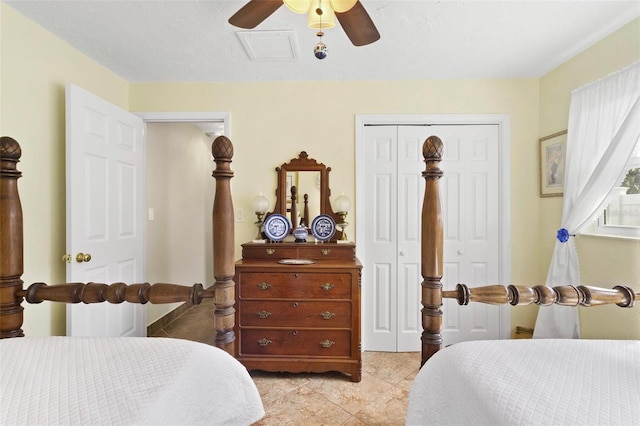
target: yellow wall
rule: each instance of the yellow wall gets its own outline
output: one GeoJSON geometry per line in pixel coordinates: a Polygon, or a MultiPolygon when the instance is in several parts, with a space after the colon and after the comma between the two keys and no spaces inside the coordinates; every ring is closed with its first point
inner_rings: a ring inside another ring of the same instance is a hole
{"type": "MultiPolygon", "coordinates": [[[[128,109],[128,83],[22,16],[4,3],[0,3],[1,35],[0,47],[1,65],[0,134],[15,138],[22,146],[22,161],[18,165],[23,174],[19,186],[24,215],[24,285],[39,281],[53,284],[66,282],[65,264],[61,261],[65,247],[65,85],[72,82],[123,108],[128,109]]],[[[23,329],[28,336],[65,334],[65,309],[61,304],[44,303],[25,307],[25,321],[23,329]]]]}
{"type": "MultiPolygon", "coordinates": [[[[571,91],[585,84],[603,77],[640,59],[640,19],[636,19],[621,29],[555,69],[540,79],[540,137],[567,129],[571,91]]],[[[640,291],[640,241],[600,237],[578,236],[576,242],[581,264],[582,283],[586,285],[599,285],[608,287],[618,284],[632,285],[636,291],[640,291]]],[[[581,309],[580,314],[582,336],[586,338],[640,338],[640,305],[632,309],[621,309],[614,307],[601,307],[581,309]]],[[[540,198],[539,246],[542,253],[540,269],[544,271],[548,268],[555,241],[555,234],[560,225],[562,210],[562,198],[540,198]]]]}
{"type": "MultiPolygon", "coordinates": [[[[538,120],[537,115],[538,79],[509,80],[367,81],[325,81],[311,82],[131,84],[131,109],[137,111],[232,111],[231,139],[235,148],[232,186],[235,207],[240,207],[249,213],[251,200],[257,193],[272,194],[276,184],[275,167],[294,157],[303,149],[317,160],[331,167],[331,186],[336,193],[355,194],[355,162],[354,121],[357,114],[511,114],[511,244],[512,250],[511,275],[514,282],[540,282],[544,276],[538,268],[538,251],[531,248],[531,241],[538,241],[538,232],[534,224],[538,224],[537,148],[538,120]]],[[[511,325],[531,325],[535,319],[531,307],[513,309],[511,325]]],[[[253,238],[254,229],[250,223],[236,223],[236,245],[253,238]]],[[[349,237],[355,238],[354,226],[349,237]]]]}
{"type": "MultiPolygon", "coordinates": [[[[239,244],[254,238],[255,231],[250,214],[251,199],[258,193],[273,194],[276,186],[275,167],[295,157],[303,150],[316,160],[331,167],[330,184],[334,195],[344,192],[355,201],[355,114],[511,114],[511,221],[512,255],[511,270],[513,282],[539,284],[545,277],[539,269],[538,250],[530,244],[538,241],[538,230],[530,224],[538,223],[537,143],[538,127],[538,79],[514,80],[360,81],[183,83],[167,84],[132,84],[130,103],[132,111],[232,111],[231,137],[235,150],[232,167],[235,173],[232,183],[234,207],[245,209],[245,223],[236,223],[236,257],[240,256],[239,244]]],[[[530,307],[512,309],[512,326],[521,325],[531,326],[535,318],[530,307]]],[[[355,226],[352,222],[349,237],[355,239],[355,226]]]]}
{"type": "MultiPolygon", "coordinates": [[[[545,279],[549,254],[543,236],[555,231],[559,217],[558,199],[538,199],[537,138],[566,126],[567,106],[549,96],[549,92],[570,90],[569,86],[554,82],[555,71],[542,79],[486,80],[261,82],[146,84],[129,84],[23,17],[5,4],[0,4],[2,31],[0,88],[1,92],[0,133],[16,138],[24,148],[20,188],[25,214],[25,283],[40,281],[53,283],[65,281],[64,265],[59,260],[65,246],[64,157],[64,84],[74,83],[117,105],[134,112],[175,111],[231,111],[231,136],[235,149],[232,186],[235,206],[245,209],[245,222],[236,224],[236,245],[254,238],[253,218],[250,213],[251,198],[259,192],[272,195],[276,179],[274,167],[297,156],[301,149],[332,168],[331,185],[335,193],[355,194],[354,118],[356,114],[509,114],[511,118],[511,146],[512,278],[513,282],[537,284],[545,279]],[[557,107],[562,112],[552,113],[551,107],[557,107]],[[540,126],[538,115],[545,118],[540,126]]],[[[64,308],[44,303],[26,308],[25,332],[30,335],[64,334],[64,308]]],[[[611,63],[612,70],[619,68],[609,57],[617,55],[613,48],[603,49],[596,46],[586,52],[597,62],[611,63]]],[[[512,325],[532,325],[532,309],[514,309],[512,325]]],[[[618,41],[637,36],[624,29],[614,35],[618,41]]],[[[604,74],[595,70],[597,75],[584,77],[587,82],[604,74]]]]}
{"type": "MultiPolygon", "coordinates": [[[[259,192],[269,195],[274,193],[276,181],[275,167],[297,156],[301,150],[306,150],[310,156],[331,167],[331,183],[334,193],[344,192],[350,195],[355,194],[354,181],[355,138],[354,120],[356,114],[435,113],[510,113],[512,120],[512,159],[535,155],[535,141],[537,137],[537,82],[533,80],[512,80],[490,81],[478,81],[349,82],[314,82],[139,84],[131,85],[131,108],[135,111],[232,111],[231,139],[234,143],[235,151],[233,167],[236,173],[232,181],[235,205],[249,211],[251,198],[259,192]]],[[[514,172],[513,178],[517,185],[531,188],[529,193],[536,192],[535,161],[514,172]]],[[[244,242],[251,238],[255,230],[250,223],[237,225],[238,242],[244,242]]],[[[527,201],[526,193],[518,191],[514,195],[514,204],[527,201]]],[[[519,229],[526,228],[516,217],[519,229]]],[[[537,216],[526,218],[537,220],[537,216]]]]}

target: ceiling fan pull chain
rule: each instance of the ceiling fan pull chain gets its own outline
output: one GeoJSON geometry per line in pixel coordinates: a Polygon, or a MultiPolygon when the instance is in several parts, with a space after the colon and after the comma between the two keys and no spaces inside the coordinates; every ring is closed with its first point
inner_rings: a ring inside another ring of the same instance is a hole
{"type": "Polygon", "coordinates": [[[326,58],[327,54],[327,49],[326,45],[322,41],[322,36],[325,34],[322,30],[322,16],[323,12],[322,7],[322,0],[319,0],[318,7],[315,11],[319,16],[320,22],[320,29],[316,34],[319,38],[319,42],[315,45],[314,50],[314,55],[316,58],[321,60],[326,58]]]}

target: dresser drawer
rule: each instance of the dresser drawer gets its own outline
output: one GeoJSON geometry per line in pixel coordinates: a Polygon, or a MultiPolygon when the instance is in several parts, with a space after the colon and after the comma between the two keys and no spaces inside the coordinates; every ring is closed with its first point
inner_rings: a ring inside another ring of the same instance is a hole
{"type": "Polygon", "coordinates": [[[309,356],[319,357],[332,356],[351,356],[351,332],[347,330],[301,330],[245,329],[241,328],[240,349],[240,355],[264,355],[309,356]]]}
{"type": "Polygon", "coordinates": [[[283,298],[306,299],[316,298],[331,299],[351,299],[351,274],[347,273],[277,272],[270,273],[248,272],[240,272],[237,278],[239,282],[239,298],[283,298]]]}
{"type": "Polygon", "coordinates": [[[355,258],[355,250],[353,246],[347,245],[336,245],[312,244],[310,245],[304,245],[299,248],[298,256],[303,259],[320,260],[340,260],[353,261],[355,258]]]}
{"type": "Polygon", "coordinates": [[[355,254],[355,245],[351,243],[347,244],[327,243],[285,243],[263,244],[253,244],[250,243],[242,245],[242,256],[243,260],[272,260],[277,261],[283,259],[291,259],[336,260],[352,262],[356,261],[355,254]]]}
{"type": "Polygon", "coordinates": [[[297,258],[298,254],[298,250],[294,247],[277,244],[259,244],[255,245],[243,245],[242,252],[243,259],[262,260],[276,260],[292,258],[297,258]]]}
{"type": "Polygon", "coordinates": [[[294,325],[298,327],[351,328],[351,302],[343,302],[315,301],[311,302],[285,301],[243,301],[239,308],[240,312],[239,319],[240,326],[283,327],[294,325]]]}

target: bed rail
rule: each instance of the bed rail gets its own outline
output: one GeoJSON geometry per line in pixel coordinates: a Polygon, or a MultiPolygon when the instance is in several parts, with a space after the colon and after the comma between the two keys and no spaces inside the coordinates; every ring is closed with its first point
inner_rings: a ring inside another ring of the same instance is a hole
{"type": "Polygon", "coordinates": [[[457,284],[456,290],[448,291],[443,291],[443,298],[449,298],[456,299],[460,305],[466,305],[470,302],[476,302],[492,304],[500,304],[523,305],[536,304],[546,306],[556,304],[566,306],[582,306],[587,307],[608,304],[615,304],[621,307],[634,307],[636,300],[640,297],[640,293],[635,293],[631,287],[621,285],[608,289],[590,286],[560,286],[550,287],[541,285],[533,287],[511,285],[507,286],[495,285],[472,288],[464,284],[457,284]]]}
{"type": "Polygon", "coordinates": [[[422,212],[421,249],[421,272],[423,280],[421,284],[422,324],[422,365],[440,349],[443,343],[441,334],[443,313],[441,309],[444,298],[456,299],[460,305],[466,305],[470,302],[519,305],[535,304],[546,306],[555,304],[569,306],[593,306],[609,304],[615,304],[622,307],[633,307],[640,294],[627,286],[619,285],[609,289],[582,285],[576,286],[567,285],[554,287],[540,286],[531,287],[511,285],[494,285],[472,288],[464,284],[458,284],[455,290],[443,291],[441,279],[443,275],[443,226],[439,185],[439,180],[443,174],[439,166],[443,153],[443,142],[436,136],[431,136],[423,143],[423,155],[426,167],[422,175],[425,179],[425,189],[422,212]]]}
{"type": "Polygon", "coordinates": [[[16,290],[16,296],[24,298],[27,303],[36,304],[45,301],[52,301],[66,303],[83,303],[87,304],[107,302],[117,304],[124,302],[144,304],[148,303],[159,304],[188,301],[194,304],[200,304],[204,298],[212,298],[214,293],[212,289],[204,289],[202,284],[196,284],[189,286],[161,283],[153,284],[145,283],[128,285],[120,282],[108,285],[100,283],[72,283],[56,285],[48,285],[44,283],[33,283],[25,290],[16,290]]]}
{"type": "Polygon", "coordinates": [[[16,169],[21,156],[21,147],[17,141],[9,137],[0,137],[0,338],[22,337],[23,311],[22,303],[40,303],[46,300],[65,303],[99,303],[103,302],[118,303],[169,303],[186,301],[197,304],[206,298],[214,298],[214,313],[215,345],[234,355],[234,307],[235,299],[233,277],[235,272],[234,255],[235,240],[233,207],[230,189],[230,179],[234,176],[230,166],[233,155],[233,145],[228,138],[221,136],[212,141],[212,152],[216,165],[212,175],[217,181],[212,215],[213,225],[213,259],[215,284],[206,290],[201,283],[190,286],[160,283],[154,284],[145,283],[137,284],[114,283],[109,285],[98,283],[69,283],[50,286],[44,283],[32,283],[26,290],[22,288],[23,260],[23,218],[17,183],[22,173],[16,169]]]}

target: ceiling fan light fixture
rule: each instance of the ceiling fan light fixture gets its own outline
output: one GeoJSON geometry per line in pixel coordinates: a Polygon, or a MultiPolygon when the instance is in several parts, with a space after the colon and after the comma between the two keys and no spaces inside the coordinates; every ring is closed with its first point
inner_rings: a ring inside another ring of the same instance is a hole
{"type": "Polygon", "coordinates": [[[333,10],[330,5],[328,0],[312,0],[308,15],[308,28],[317,29],[321,30],[335,27],[335,15],[333,10]]]}
{"type": "Polygon", "coordinates": [[[330,0],[330,5],[334,12],[338,13],[342,13],[346,12],[354,7],[358,0],[330,0]]]}
{"type": "Polygon", "coordinates": [[[372,43],[380,39],[380,35],[374,23],[362,4],[360,0],[250,0],[229,18],[228,22],[234,26],[247,29],[254,28],[274,13],[284,4],[292,11],[296,13],[308,13],[308,26],[313,29],[322,31],[336,26],[336,19],[351,42],[355,46],[364,46],[372,43]]]}
{"type": "Polygon", "coordinates": [[[310,9],[311,4],[313,0],[283,0],[284,4],[292,11],[295,13],[302,14],[307,13],[310,9]]]}

